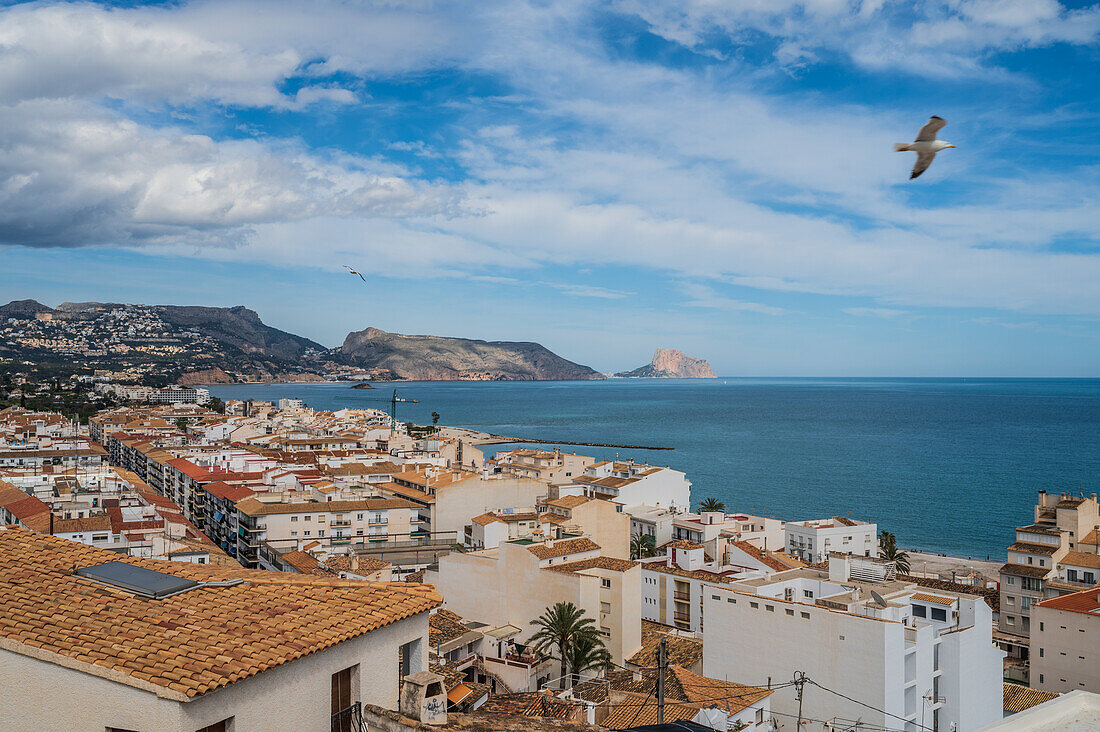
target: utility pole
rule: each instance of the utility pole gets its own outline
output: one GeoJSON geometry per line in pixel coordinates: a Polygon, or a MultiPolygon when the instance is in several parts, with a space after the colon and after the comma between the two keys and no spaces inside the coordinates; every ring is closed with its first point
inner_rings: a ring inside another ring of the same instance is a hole
{"type": "Polygon", "coordinates": [[[667,665],[666,638],[662,637],[660,641],[658,652],[657,702],[658,703],[657,720],[657,724],[664,724],[665,693],[665,683],[664,678],[667,665]]]}
{"type": "Polygon", "coordinates": [[[802,724],[802,714],[803,688],[806,682],[806,674],[802,671],[796,671],[794,675],[793,682],[796,688],[798,707],[798,719],[796,729],[801,730],[802,724]]]}

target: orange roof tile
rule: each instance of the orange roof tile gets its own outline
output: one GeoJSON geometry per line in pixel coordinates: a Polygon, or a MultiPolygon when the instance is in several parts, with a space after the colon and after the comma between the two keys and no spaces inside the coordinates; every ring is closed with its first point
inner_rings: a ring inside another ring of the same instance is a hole
{"type": "Polygon", "coordinates": [[[536,544],[526,547],[530,552],[540,559],[556,558],[573,554],[599,550],[600,546],[587,537],[576,538],[556,541],[552,545],[544,544],[536,544]]]}
{"type": "Polygon", "coordinates": [[[32,655],[95,674],[109,672],[130,678],[129,683],[169,698],[187,700],[436,607],[442,600],[429,585],[353,581],[127,557],[108,551],[21,529],[0,530],[0,641],[7,650],[32,655]],[[243,579],[233,586],[202,587],[154,601],[74,575],[73,570],[116,560],[199,581],[243,579]]]}
{"type": "Polygon", "coordinates": [[[1036,606],[1045,608],[1075,612],[1095,614],[1100,608],[1100,590],[1094,587],[1086,590],[1040,601],[1036,606]]]}

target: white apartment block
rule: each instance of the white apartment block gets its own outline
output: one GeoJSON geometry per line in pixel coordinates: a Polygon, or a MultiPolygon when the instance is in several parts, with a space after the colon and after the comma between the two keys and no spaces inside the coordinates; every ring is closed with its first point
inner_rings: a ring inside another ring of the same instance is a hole
{"type": "Polygon", "coordinates": [[[707,561],[701,544],[680,540],[666,545],[666,556],[641,560],[641,618],[692,633],[701,634],[704,626],[704,597],[708,590],[727,586],[740,579],[765,576],[772,571],[763,567],[755,569],[726,566],[707,561]]]}
{"type": "Polygon", "coordinates": [[[653,538],[656,546],[662,546],[673,539],[673,521],[680,512],[672,508],[652,506],[641,504],[639,505],[629,506],[623,510],[631,516],[630,536],[649,536],[653,538]]]}
{"type": "Polygon", "coordinates": [[[259,565],[266,567],[262,544],[281,550],[299,550],[308,545],[315,544],[340,551],[350,551],[354,548],[389,542],[392,536],[407,540],[410,530],[410,518],[416,506],[402,499],[377,497],[352,500],[313,501],[291,493],[254,494],[235,503],[239,529],[238,554],[242,561],[254,556],[259,565]]]}
{"type": "Polygon", "coordinates": [[[1029,639],[1032,632],[1031,607],[1043,599],[1077,591],[1083,587],[1089,559],[1077,556],[1097,552],[1097,547],[1092,538],[1100,521],[1100,507],[1094,493],[1088,497],[1048,493],[1040,490],[1034,510],[1034,523],[1016,528],[1016,541],[1008,547],[1006,564],[1000,568],[1000,590],[999,641],[1015,661],[1017,677],[1025,681],[1029,680],[1028,662],[1032,654],[1029,648],[1029,639]]]}
{"type": "Polygon", "coordinates": [[[210,400],[209,390],[203,388],[172,385],[159,390],[154,390],[147,399],[152,403],[176,404],[180,403],[201,404],[207,404],[210,400]]]}
{"type": "Polygon", "coordinates": [[[601,548],[587,536],[540,542],[520,540],[503,543],[498,548],[463,553],[453,552],[439,558],[438,569],[427,571],[424,581],[435,586],[445,598],[445,607],[461,616],[499,627],[511,625],[519,629],[518,640],[525,640],[537,631],[532,622],[556,602],[571,602],[593,620],[614,662],[621,665],[641,648],[640,609],[640,570],[636,562],[601,555],[601,548]]]}
{"type": "Polygon", "coordinates": [[[1078,690],[1100,693],[1100,593],[1097,586],[1078,592],[1044,600],[1034,606],[1031,613],[1030,658],[1030,684],[1033,688],[1062,693],[1078,690]]]}
{"type": "Polygon", "coordinates": [[[283,398],[278,400],[278,407],[280,410],[291,409],[300,409],[305,407],[303,400],[294,398],[283,398]]]}
{"type": "MultiPolygon", "coordinates": [[[[981,597],[924,588],[894,579],[894,564],[868,558],[834,554],[829,559],[829,571],[804,568],[781,572],[767,578],[744,580],[706,592],[703,675],[715,678],[735,678],[751,667],[756,676],[786,683],[799,671],[839,696],[812,685],[806,685],[801,710],[807,717],[906,730],[929,729],[968,732],[1002,718],[1002,653],[992,643],[992,611],[981,597]]],[[[775,692],[770,707],[779,714],[796,714],[799,706],[792,686],[775,692]]]]}
{"type": "Polygon", "coordinates": [[[559,487],[558,496],[579,494],[613,499],[625,505],[645,504],[653,506],[686,510],[690,505],[690,494],[691,482],[687,480],[685,473],[666,467],[657,467],[631,461],[602,461],[587,467],[583,474],[573,479],[572,483],[559,487]]]}
{"type": "Polygon", "coordinates": [[[827,519],[787,522],[785,526],[786,536],[786,552],[808,563],[817,563],[824,562],[832,552],[867,557],[877,556],[878,547],[877,534],[877,525],[844,517],[835,517],[827,519]]]}

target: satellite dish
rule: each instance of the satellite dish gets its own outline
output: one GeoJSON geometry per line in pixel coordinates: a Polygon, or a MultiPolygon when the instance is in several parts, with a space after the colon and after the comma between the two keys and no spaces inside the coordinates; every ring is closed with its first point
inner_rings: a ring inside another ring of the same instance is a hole
{"type": "Polygon", "coordinates": [[[873,599],[879,606],[883,607],[887,607],[888,605],[887,601],[877,592],[873,590],[870,590],[873,599]]]}

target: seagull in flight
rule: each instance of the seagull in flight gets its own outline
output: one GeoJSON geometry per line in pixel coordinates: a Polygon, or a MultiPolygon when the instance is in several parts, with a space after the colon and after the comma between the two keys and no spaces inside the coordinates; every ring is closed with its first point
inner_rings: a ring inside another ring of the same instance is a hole
{"type": "Polygon", "coordinates": [[[354,269],[353,269],[347,265],[341,265],[351,273],[358,276],[365,282],[365,279],[361,273],[354,269]]]}
{"type": "Polygon", "coordinates": [[[917,158],[909,180],[917,178],[929,167],[938,152],[948,148],[955,148],[955,145],[936,139],[938,132],[948,123],[942,118],[934,114],[918,133],[915,141],[911,143],[896,143],[894,147],[895,152],[908,151],[913,151],[917,153],[917,158]]]}

